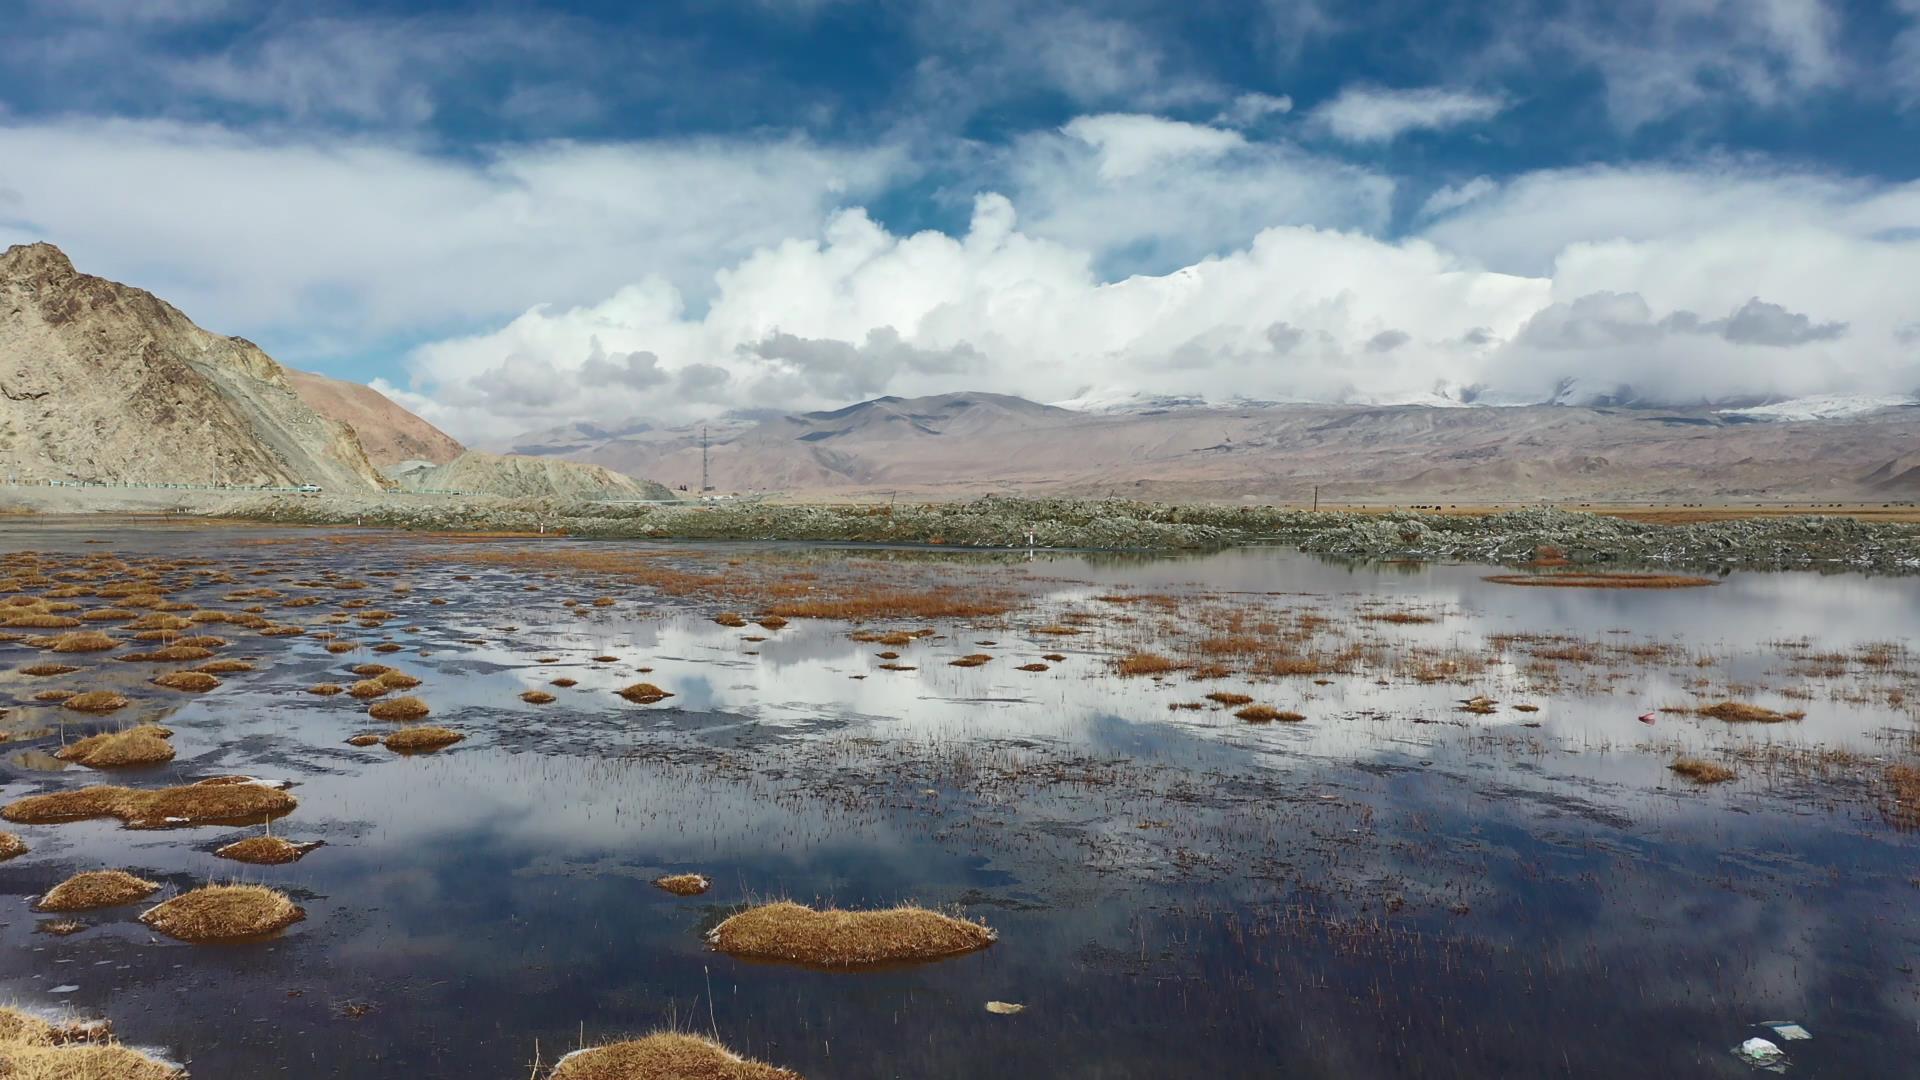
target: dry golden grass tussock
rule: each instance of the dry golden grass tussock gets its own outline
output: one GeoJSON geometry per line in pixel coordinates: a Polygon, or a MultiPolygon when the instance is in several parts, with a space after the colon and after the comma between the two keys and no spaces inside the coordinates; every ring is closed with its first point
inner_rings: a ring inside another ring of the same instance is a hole
{"type": "Polygon", "coordinates": [[[1893,824],[1904,829],[1920,829],[1920,766],[1908,763],[1898,763],[1887,766],[1883,775],[1888,791],[1883,803],[1886,815],[1893,824]]]}
{"type": "Polygon", "coordinates": [[[32,613],[14,616],[5,620],[2,625],[17,629],[64,629],[82,626],[81,620],[66,616],[43,613],[32,613]]]}
{"type": "Polygon", "coordinates": [[[654,884],[661,889],[677,896],[690,896],[703,894],[711,888],[711,881],[703,875],[695,873],[685,873],[664,876],[655,880],[654,884]]]}
{"type": "Polygon", "coordinates": [[[80,670],[75,666],[53,662],[41,662],[18,669],[20,674],[32,677],[47,677],[67,674],[80,670]]]}
{"type": "Polygon", "coordinates": [[[1805,713],[1798,711],[1780,712],[1753,704],[1728,700],[1690,710],[1695,714],[1727,722],[1742,723],[1777,723],[1804,719],[1805,713]]]}
{"type": "Polygon", "coordinates": [[[566,677],[560,677],[551,680],[549,684],[561,688],[570,688],[578,684],[576,680],[566,677]]]}
{"type": "Polygon", "coordinates": [[[91,713],[103,713],[117,710],[129,704],[129,699],[112,691],[97,690],[74,694],[63,701],[64,707],[72,710],[91,713]]]}
{"type": "Polygon", "coordinates": [[[564,1057],[546,1080],[802,1080],[795,1072],[740,1057],[716,1042],[698,1036],[676,1033],[657,1033],[646,1037],[577,1051],[564,1057]]]}
{"type": "Polygon", "coordinates": [[[1050,670],[1049,665],[1042,663],[1027,663],[1029,664],[1018,665],[1016,670],[1028,672],[1044,672],[1050,670]]]}
{"type": "Polygon", "coordinates": [[[313,849],[321,846],[321,842],[296,843],[277,837],[263,835],[250,837],[227,844],[215,850],[215,856],[246,863],[260,865],[281,865],[296,862],[313,849]]]}
{"type": "Polygon", "coordinates": [[[182,645],[177,643],[157,650],[127,654],[119,658],[123,662],[135,663],[146,662],[187,662],[207,659],[213,655],[212,650],[203,646],[182,645]]]}
{"type": "Polygon", "coordinates": [[[1300,713],[1261,704],[1256,704],[1240,709],[1234,713],[1235,717],[1245,722],[1256,723],[1284,722],[1289,723],[1304,721],[1306,717],[1300,713]]]}
{"type": "Polygon", "coordinates": [[[56,752],[57,758],[93,768],[108,768],[153,765],[173,760],[174,750],[168,740],[173,731],[163,726],[146,724],[118,732],[97,734],[77,741],[56,752]]]}
{"type": "Polygon", "coordinates": [[[346,744],[357,747],[364,747],[381,744],[382,736],[376,733],[359,733],[346,740],[346,744]]]}
{"type": "Polygon", "coordinates": [[[303,919],[306,913],[282,892],[256,885],[212,885],[181,894],[149,910],[141,916],[141,921],[153,929],[180,940],[197,943],[242,940],[260,937],[285,928],[303,919]]]}
{"type": "Polygon", "coordinates": [[[718,924],[708,935],[708,942],[719,950],[733,955],[830,967],[856,967],[899,962],[935,960],[983,949],[997,940],[997,933],[983,924],[912,906],[870,911],[820,910],[785,901],[747,909],[718,924]]]}
{"type": "Polygon", "coordinates": [[[675,695],[649,682],[639,682],[616,691],[619,696],[631,702],[644,705],[657,703],[675,695]]]}
{"type": "Polygon", "coordinates": [[[376,663],[363,663],[350,669],[352,673],[363,678],[369,679],[386,674],[395,669],[387,665],[376,663]]]}
{"type": "Polygon", "coordinates": [[[1171,658],[1158,654],[1146,652],[1132,652],[1116,661],[1116,671],[1123,676],[1135,676],[1161,674],[1179,670],[1183,665],[1171,658]]]}
{"type": "Polygon", "coordinates": [[[240,673],[255,670],[255,665],[251,662],[246,660],[229,658],[216,660],[200,665],[193,669],[196,672],[215,675],[240,673]]]}
{"type": "Polygon", "coordinates": [[[118,640],[108,635],[95,631],[84,631],[62,635],[52,640],[46,647],[51,651],[59,653],[96,652],[110,650],[121,644],[118,640]]]}
{"type": "Polygon", "coordinates": [[[820,618],[860,621],[895,619],[980,618],[1003,615],[1012,608],[1012,600],[1006,596],[974,593],[951,589],[919,591],[882,588],[836,596],[806,596],[778,602],[769,606],[766,614],[786,618],[820,618]]]}
{"type": "Polygon", "coordinates": [[[354,683],[347,689],[347,693],[356,699],[367,700],[380,697],[392,692],[392,688],[376,679],[364,679],[354,683]]]}
{"type": "Polygon", "coordinates": [[[535,689],[530,689],[519,694],[520,701],[536,705],[549,704],[556,700],[553,694],[535,689]]]}
{"type": "Polygon", "coordinates": [[[12,859],[28,852],[29,846],[16,834],[9,832],[0,832],[0,862],[12,859]]]}
{"type": "Polygon", "coordinates": [[[76,691],[55,689],[36,692],[31,699],[37,702],[55,704],[63,702],[76,695],[76,691]]]}
{"type": "Polygon", "coordinates": [[[405,696],[398,698],[375,702],[368,708],[368,715],[377,720],[406,722],[422,719],[431,713],[428,705],[420,698],[413,696],[405,696]]]}
{"type": "Polygon", "coordinates": [[[746,626],[748,622],[744,615],[734,612],[724,612],[714,616],[713,622],[725,627],[737,628],[746,626]]]}
{"type": "Polygon", "coordinates": [[[166,688],[190,692],[203,692],[210,691],[222,685],[220,680],[213,675],[202,671],[175,671],[160,675],[151,680],[156,685],[166,688]]]}
{"type": "Polygon", "coordinates": [[[56,1025],[17,1009],[0,1006],[0,1075],[12,1080],[178,1080],[182,1075],[176,1068],[111,1041],[111,1027],[103,1022],[82,1024],[56,1025]]]}
{"type": "Polygon", "coordinates": [[[320,696],[333,696],[343,692],[344,688],[337,684],[324,682],[309,686],[308,693],[320,696]]]}
{"type": "Polygon", "coordinates": [[[465,736],[448,728],[427,725],[405,728],[388,734],[382,742],[390,750],[401,753],[427,752],[441,749],[463,740],[465,736]]]}
{"type": "Polygon", "coordinates": [[[1227,692],[1214,692],[1205,695],[1207,699],[1223,706],[1233,707],[1250,704],[1255,700],[1252,696],[1243,694],[1227,692]]]}
{"type": "Polygon", "coordinates": [[[155,829],[188,825],[257,822],[292,811],[298,802],[291,794],[247,777],[220,777],[182,786],[150,790],[100,785],[24,797],[0,807],[0,818],[20,824],[53,824],[103,817],[116,817],[132,829],[155,829]]]}
{"type": "Polygon", "coordinates": [[[1681,756],[1671,763],[1669,767],[1672,771],[1697,783],[1704,784],[1711,784],[1734,780],[1738,775],[1735,770],[1724,765],[1693,756],[1681,756]]]}
{"type": "Polygon", "coordinates": [[[122,870],[102,870],[76,874],[57,885],[35,903],[35,910],[46,912],[74,912],[123,905],[145,899],[160,888],[159,883],[143,879],[122,870]]]}
{"type": "Polygon", "coordinates": [[[82,613],[80,617],[83,621],[104,622],[109,622],[130,620],[137,617],[138,612],[122,608],[109,607],[90,610],[82,613]]]}
{"type": "Polygon", "coordinates": [[[991,661],[992,657],[987,654],[970,654],[950,661],[950,666],[961,667],[978,667],[991,661]]]}
{"type": "Polygon", "coordinates": [[[372,681],[393,690],[402,690],[415,688],[421,685],[422,680],[414,676],[397,670],[389,670],[374,677],[372,681]]]}

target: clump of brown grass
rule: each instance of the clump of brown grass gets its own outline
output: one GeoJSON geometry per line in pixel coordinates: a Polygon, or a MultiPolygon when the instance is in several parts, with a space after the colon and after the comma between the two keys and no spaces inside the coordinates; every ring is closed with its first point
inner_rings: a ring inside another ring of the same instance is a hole
{"type": "Polygon", "coordinates": [[[1207,699],[1224,706],[1230,707],[1246,705],[1254,701],[1252,696],[1238,693],[1226,692],[1214,692],[1205,695],[1207,699]]]}
{"type": "Polygon", "coordinates": [[[28,852],[29,846],[16,834],[9,832],[0,832],[0,861],[6,861],[28,852]]]}
{"type": "Polygon", "coordinates": [[[176,1068],[112,1041],[111,1026],[103,1022],[57,1025],[17,1009],[0,1006],[0,1074],[15,1080],[176,1080],[183,1075],[176,1068]]]}
{"type": "Polygon", "coordinates": [[[577,685],[577,680],[566,677],[560,677],[550,680],[549,684],[561,688],[570,688],[577,685]]]}
{"type": "Polygon", "coordinates": [[[363,663],[350,669],[352,673],[363,678],[373,678],[396,670],[387,665],[376,663],[363,663]]]}
{"type": "Polygon", "coordinates": [[[1065,655],[1056,653],[1043,654],[1042,659],[1047,661],[1056,663],[1064,661],[1068,658],[1065,655]]]}
{"type": "Polygon", "coordinates": [[[840,595],[813,595],[777,602],[768,608],[767,614],[790,618],[822,618],[852,621],[870,621],[892,619],[978,618],[1002,615],[1012,608],[1012,599],[1005,596],[950,589],[938,589],[922,591],[880,588],[840,595]]]}
{"type": "Polygon", "coordinates": [[[744,615],[734,612],[724,612],[715,616],[713,621],[722,626],[733,628],[745,627],[748,621],[744,615]]]}
{"type": "Polygon", "coordinates": [[[344,688],[338,684],[323,682],[312,685],[308,689],[309,693],[320,696],[333,696],[343,692],[344,688]]]}
{"type": "Polygon", "coordinates": [[[1306,717],[1301,713],[1285,710],[1262,704],[1255,704],[1238,710],[1234,714],[1236,718],[1249,723],[1296,722],[1304,721],[1306,717]]]}
{"type": "Polygon", "coordinates": [[[649,682],[638,682],[615,692],[620,696],[633,703],[645,705],[654,704],[674,695],[649,682]]]}
{"type": "Polygon", "coordinates": [[[1085,629],[1077,627],[1058,624],[1050,624],[1034,628],[1032,633],[1040,635],[1055,636],[1069,636],[1087,633],[1085,629]]]}
{"type": "Polygon", "coordinates": [[[156,685],[166,688],[190,692],[203,692],[210,691],[222,685],[220,680],[213,675],[202,671],[176,671],[162,674],[150,680],[156,685]]]}
{"type": "Polygon", "coordinates": [[[129,620],[136,618],[138,612],[121,608],[109,607],[90,610],[82,613],[80,618],[85,621],[105,622],[129,620]]]}
{"type": "Polygon", "coordinates": [[[1158,654],[1146,652],[1132,652],[1120,658],[1116,663],[1116,671],[1123,676],[1135,676],[1161,674],[1179,670],[1183,665],[1171,658],[1158,654]]]}
{"type": "Polygon", "coordinates": [[[369,707],[367,714],[376,720],[405,722],[416,721],[429,715],[430,709],[423,700],[415,696],[402,697],[376,702],[369,707]]]}
{"type": "Polygon", "coordinates": [[[196,672],[215,675],[240,673],[254,670],[255,666],[252,662],[240,659],[228,658],[215,660],[208,663],[202,664],[193,669],[196,672]]]}
{"type": "Polygon", "coordinates": [[[53,662],[41,662],[18,669],[20,674],[32,677],[47,677],[67,674],[80,670],[75,666],[53,662]]]}
{"type": "Polygon", "coordinates": [[[321,845],[320,841],[297,843],[277,837],[263,835],[250,837],[227,844],[215,850],[216,856],[236,861],[259,865],[280,865],[296,862],[309,852],[321,845]]]}
{"type": "Polygon", "coordinates": [[[551,703],[557,699],[553,694],[535,689],[530,689],[518,695],[523,702],[539,705],[551,703]]]}
{"type": "Polygon", "coordinates": [[[411,689],[421,685],[422,680],[407,673],[396,670],[389,670],[374,677],[373,681],[390,689],[397,690],[411,689]]]}
{"type": "Polygon", "coordinates": [[[95,631],[83,631],[61,635],[53,640],[46,647],[51,651],[59,653],[96,652],[110,650],[121,644],[118,640],[108,635],[95,631]]]}
{"type": "Polygon", "coordinates": [[[92,713],[103,713],[117,710],[129,704],[129,699],[112,691],[96,690],[76,694],[66,699],[63,704],[66,708],[77,711],[92,713]]]}
{"type": "Polygon", "coordinates": [[[802,1080],[796,1072],[740,1057],[716,1042],[694,1035],[667,1032],[650,1035],[644,1038],[576,1051],[563,1057],[546,1080],[802,1080]]]}
{"type": "Polygon", "coordinates": [[[152,765],[172,760],[175,751],[168,740],[173,731],[163,726],[147,724],[117,732],[97,734],[77,741],[57,751],[55,757],[93,768],[107,768],[152,765]]]}
{"type": "Polygon", "coordinates": [[[79,872],[49,890],[34,906],[36,910],[48,912],[72,912],[117,906],[145,899],[160,888],[159,883],[143,879],[121,870],[79,872]]]}
{"type": "Polygon", "coordinates": [[[213,778],[182,786],[148,790],[100,785],[24,797],[0,807],[0,818],[23,824],[54,824],[100,817],[116,817],[132,829],[152,829],[214,823],[252,823],[290,812],[298,801],[286,792],[248,777],[233,776],[213,778]]]}
{"type": "Polygon", "coordinates": [[[260,937],[285,928],[306,917],[304,911],[282,892],[256,885],[211,885],[179,895],[147,911],[139,918],[150,928],[180,940],[197,943],[242,940],[260,937]]]}
{"type": "Polygon", "coordinates": [[[1738,775],[1735,770],[1719,763],[1692,756],[1682,756],[1673,761],[1669,767],[1674,772],[1700,784],[1711,784],[1734,780],[1738,775]]]}
{"type": "Polygon", "coordinates": [[[392,692],[392,688],[376,679],[364,679],[354,683],[347,689],[347,693],[356,699],[367,700],[380,697],[392,692]]]}
{"type": "Polygon", "coordinates": [[[950,666],[961,667],[977,667],[989,662],[994,658],[987,654],[970,654],[950,661],[950,666]]]}
{"type": "Polygon", "coordinates": [[[723,921],[707,935],[714,948],[733,955],[833,967],[856,967],[897,962],[933,960],[963,954],[987,947],[997,939],[997,933],[983,924],[912,906],[873,911],[819,910],[784,901],[747,909],[723,921]]]}
{"type": "Polygon", "coordinates": [[[372,647],[372,651],[378,653],[387,654],[397,652],[401,650],[403,646],[397,643],[391,642],[384,642],[372,647]]]}
{"type": "Polygon", "coordinates": [[[711,881],[703,875],[695,873],[685,873],[660,877],[653,882],[656,886],[676,896],[690,896],[703,894],[711,888],[711,881]]]}
{"type": "Polygon", "coordinates": [[[364,747],[379,744],[382,740],[382,736],[375,733],[359,733],[346,740],[347,744],[356,747],[364,747]]]}
{"type": "Polygon", "coordinates": [[[758,625],[766,629],[776,631],[783,628],[789,624],[789,620],[778,615],[770,614],[757,619],[758,625]]]}
{"type": "Polygon", "coordinates": [[[67,616],[41,612],[18,615],[6,619],[2,625],[17,629],[64,629],[82,626],[81,620],[67,616]]]}
{"type": "Polygon", "coordinates": [[[1492,583],[1522,586],[1633,589],[1664,589],[1714,586],[1721,582],[1712,578],[1674,574],[1654,573],[1557,572],[1538,574],[1503,574],[1487,576],[1484,580],[1492,583]]]}
{"type": "Polygon", "coordinates": [[[353,651],[360,646],[352,642],[346,641],[331,641],[325,647],[325,651],[331,654],[338,655],[353,651]]]}
{"type": "Polygon", "coordinates": [[[1049,665],[1042,663],[1029,663],[1017,666],[1017,670],[1029,672],[1044,672],[1050,670],[1049,665]]]}
{"type": "Polygon", "coordinates": [[[214,655],[212,649],[200,646],[174,644],[161,649],[127,654],[117,659],[131,663],[154,662],[187,662],[205,659],[214,655]]]}
{"type": "Polygon", "coordinates": [[[444,727],[426,725],[405,728],[388,734],[382,742],[390,750],[401,753],[414,753],[438,750],[463,740],[464,735],[444,727]]]}
{"type": "Polygon", "coordinates": [[[189,620],[178,616],[159,612],[149,612],[127,624],[127,628],[142,631],[174,631],[187,629],[193,625],[189,620]]]}
{"type": "Polygon", "coordinates": [[[1402,625],[1428,624],[1437,622],[1438,618],[1433,615],[1404,610],[1390,612],[1365,614],[1360,616],[1362,621],[1402,625]]]}
{"type": "Polygon", "coordinates": [[[32,697],[34,701],[44,703],[61,703],[76,695],[76,691],[55,689],[36,692],[32,697]]]}
{"type": "Polygon", "coordinates": [[[1798,711],[1780,712],[1753,704],[1728,700],[1691,710],[1696,714],[1728,722],[1743,723],[1776,723],[1804,719],[1804,712],[1798,711]]]}
{"type": "Polygon", "coordinates": [[[1888,796],[1883,801],[1883,806],[1890,821],[1898,827],[1906,829],[1920,829],[1920,767],[1907,763],[1896,763],[1886,767],[1883,775],[1888,788],[1888,796]]]}

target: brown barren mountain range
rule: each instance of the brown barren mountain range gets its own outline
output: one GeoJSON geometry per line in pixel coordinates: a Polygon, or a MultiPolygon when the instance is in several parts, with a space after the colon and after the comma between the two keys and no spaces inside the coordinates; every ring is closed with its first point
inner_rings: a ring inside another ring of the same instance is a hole
{"type": "Polygon", "coordinates": [[[445,466],[466,450],[458,441],[369,386],[293,369],[285,369],[291,385],[308,406],[325,417],[347,424],[357,432],[368,458],[379,467],[392,466],[408,461],[426,461],[445,466]]]}
{"type": "Polygon", "coordinates": [[[49,244],[27,244],[0,251],[0,468],[18,480],[263,485],[316,484],[345,491],[378,489],[384,482],[350,427],[321,416],[300,399],[282,367],[249,341],[204,331],[179,311],[146,291],[78,272],[64,254],[49,244]]]}
{"type": "MultiPolygon", "coordinates": [[[[1605,408],[1555,405],[1462,407],[1279,404],[1224,407],[1187,406],[1117,414],[1077,412],[996,394],[966,392],[913,399],[882,398],[841,409],[712,426],[709,466],[715,488],[852,496],[888,493],[966,495],[994,491],[1063,495],[1121,495],[1149,499],[1306,501],[1318,485],[1324,498],[1357,501],[1578,499],[1650,503],[1800,499],[1893,500],[1920,496],[1920,407],[1888,408],[1849,418],[1800,421],[1757,420],[1701,408],[1605,408]]],[[[576,426],[517,439],[514,450],[590,461],[673,485],[700,483],[701,451],[698,427],[595,435],[576,426]]]]}

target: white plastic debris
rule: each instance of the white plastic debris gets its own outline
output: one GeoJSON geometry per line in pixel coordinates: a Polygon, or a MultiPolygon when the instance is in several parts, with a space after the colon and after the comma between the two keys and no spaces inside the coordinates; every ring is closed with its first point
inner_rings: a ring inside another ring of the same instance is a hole
{"type": "Polygon", "coordinates": [[[1748,1064],[1761,1069],[1776,1072],[1784,1072],[1786,1065],[1785,1053],[1773,1042],[1761,1037],[1750,1037],[1732,1050],[1733,1054],[1748,1064]]]}
{"type": "Polygon", "coordinates": [[[1808,1040],[1812,1038],[1811,1032],[1798,1023],[1786,1021],[1762,1021],[1759,1026],[1770,1029],[1777,1036],[1783,1040],[1788,1041],[1808,1040]]]}
{"type": "Polygon", "coordinates": [[[990,1013],[998,1015],[1015,1015],[1025,1010],[1025,1006],[1021,1004],[1008,1003],[995,1000],[987,1002],[985,1008],[990,1013]]]}

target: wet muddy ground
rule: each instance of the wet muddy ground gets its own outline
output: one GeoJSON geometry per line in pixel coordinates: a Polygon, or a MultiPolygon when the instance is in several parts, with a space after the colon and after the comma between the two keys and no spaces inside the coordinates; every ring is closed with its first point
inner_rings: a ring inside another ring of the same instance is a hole
{"type": "Polygon", "coordinates": [[[1274,548],[1179,557],[965,555],[870,548],[450,540],[360,532],[10,523],[0,535],[0,598],[28,596],[123,642],[102,652],[52,654],[33,640],[67,630],[14,628],[0,645],[0,800],[101,782],[147,788],[236,773],[287,785],[300,803],[271,833],[326,844],[289,866],[247,866],[211,854],[261,825],[129,830],[113,820],[9,826],[32,850],[0,865],[0,992],[17,1004],[111,1016],[122,1038],[187,1063],[195,1077],[527,1077],[574,1047],[675,1025],[810,1077],[1749,1076],[1730,1048],[1755,1035],[1781,1041],[1793,1076],[1907,1076],[1920,1052],[1920,812],[1900,770],[1920,762],[1919,580],[1748,573],[1670,589],[1512,587],[1476,565],[1341,564],[1274,548]],[[991,949],[931,964],[846,973],[741,961],[710,951],[702,933],[745,904],[775,897],[867,908],[910,900],[984,920],[1001,934],[991,949]],[[145,903],[81,914],[78,934],[52,935],[31,901],[76,870],[125,868],[175,891],[237,880],[285,889],[308,917],[266,941],[192,946],[156,936],[136,920],[145,903]],[[132,619],[84,618],[129,596],[128,581],[148,585],[224,658],[253,662],[199,695],[153,686],[154,675],[200,664],[133,661],[132,619]],[[435,723],[465,736],[446,750],[408,756],[346,740],[405,726],[369,718],[366,700],[308,692],[374,661],[414,675],[435,723]],[[157,767],[95,771],[52,756],[80,736],[149,721],[173,728],[174,760],[157,767]],[[103,688],[131,699],[116,713],[84,716],[35,695],[103,688]],[[1735,779],[1705,786],[1670,770],[1684,756],[1731,768],[1735,779]],[[676,898],[650,882],[684,870],[713,879],[705,896],[676,898]],[[1768,711],[1772,722],[1730,722],[1702,711],[1731,701],[1768,711]],[[614,692],[644,680],[674,696],[639,706],[614,692]],[[1783,1042],[1760,1022],[1797,1021],[1814,1038],[1783,1042]],[[52,659],[79,670],[33,677],[19,670],[52,659]],[[1026,1005],[1018,1016],[987,1013],[990,999],[1026,1005]]]}

